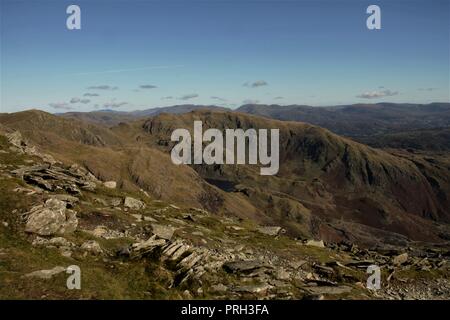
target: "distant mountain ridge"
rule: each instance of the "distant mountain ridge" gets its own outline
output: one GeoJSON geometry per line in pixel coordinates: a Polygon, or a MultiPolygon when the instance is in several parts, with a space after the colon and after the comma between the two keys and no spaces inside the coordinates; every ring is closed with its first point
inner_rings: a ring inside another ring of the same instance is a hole
{"type": "Polygon", "coordinates": [[[88,112],[70,112],[58,114],[59,116],[74,118],[89,122],[111,126],[119,123],[157,115],[162,113],[181,114],[198,110],[234,111],[252,114],[285,121],[296,121],[305,122],[326,128],[338,134],[353,137],[365,137],[375,135],[389,134],[407,131],[450,127],[450,103],[413,104],[409,103],[378,103],[374,104],[359,104],[316,107],[305,105],[286,105],[246,104],[235,110],[213,105],[194,105],[190,104],[151,108],[142,110],[128,111],[103,110],[88,112]]]}
{"type": "Polygon", "coordinates": [[[376,134],[381,134],[420,129],[441,128],[450,126],[450,103],[411,104],[381,103],[375,104],[359,104],[324,107],[314,107],[302,105],[291,105],[287,106],[275,105],[249,104],[241,106],[237,111],[271,118],[286,121],[297,121],[306,122],[326,128],[338,134],[353,137],[368,136],[376,134]]]}
{"type": "Polygon", "coordinates": [[[109,109],[87,112],[70,112],[58,114],[59,115],[66,118],[73,118],[88,122],[110,126],[116,125],[121,122],[125,122],[147,117],[154,116],[163,113],[178,114],[190,112],[196,110],[231,110],[226,108],[212,105],[199,105],[185,104],[183,105],[177,105],[165,107],[158,107],[141,110],[127,111],[109,110],[109,109]]]}

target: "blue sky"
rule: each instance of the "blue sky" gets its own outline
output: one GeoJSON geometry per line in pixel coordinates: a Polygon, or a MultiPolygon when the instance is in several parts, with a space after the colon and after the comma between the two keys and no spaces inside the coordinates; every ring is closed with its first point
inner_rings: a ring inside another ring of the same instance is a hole
{"type": "Polygon", "coordinates": [[[124,111],[179,104],[215,104],[234,108],[248,102],[287,104],[307,104],[317,106],[356,103],[374,103],[384,101],[422,103],[449,101],[449,10],[449,0],[431,0],[349,1],[265,0],[139,1],[91,0],[87,1],[39,0],[27,1],[1,0],[1,112],[9,112],[37,108],[51,112],[82,111],[110,108],[124,111]],[[368,30],[366,26],[366,9],[371,3],[381,6],[382,30],[368,30]],[[81,30],[67,30],[66,25],[66,7],[75,3],[81,7],[81,30]]]}

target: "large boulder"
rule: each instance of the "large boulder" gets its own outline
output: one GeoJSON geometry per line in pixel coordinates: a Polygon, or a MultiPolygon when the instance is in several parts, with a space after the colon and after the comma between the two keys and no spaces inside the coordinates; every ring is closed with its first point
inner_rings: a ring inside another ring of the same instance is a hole
{"type": "Polygon", "coordinates": [[[25,229],[26,232],[34,233],[45,236],[68,233],[75,231],[78,224],[78,220],[76,216],[76,212],[66,208],[66,202],[53,198],[47,200],[44,204],[33,207],[28,214],[28,217],[25,229]]]}

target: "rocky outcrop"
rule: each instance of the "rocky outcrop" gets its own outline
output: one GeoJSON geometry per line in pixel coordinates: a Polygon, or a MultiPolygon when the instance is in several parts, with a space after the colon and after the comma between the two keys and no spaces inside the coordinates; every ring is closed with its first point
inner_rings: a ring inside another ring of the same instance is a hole
{"type": "Polygon", "coordinates": [[[13,146],[9,148],[14,151],[32,156],[36,156],[42,159],[45,163],[54,164],[58,162],[51,155],[42,153],[38,151],[36,147],[31,145],[24,139],[19,131],[15,131],[13,132],[4,134],[12,145],[13,146]]]}
{"type": "Polygon", "coordinates": [[[13,173],[28,183],[36,186],[42,189],[53,192],[61,190],[68,192],[70,194],[77,195],[81,194],[81,189],[92,191],[94,191],[98,182],[98,180],[92,174],[78,166],[74,165],[67,169],[57,166],[52,166],[48,164],[42,164],[44,165],[25,166],[13,171],[13,173]]]}

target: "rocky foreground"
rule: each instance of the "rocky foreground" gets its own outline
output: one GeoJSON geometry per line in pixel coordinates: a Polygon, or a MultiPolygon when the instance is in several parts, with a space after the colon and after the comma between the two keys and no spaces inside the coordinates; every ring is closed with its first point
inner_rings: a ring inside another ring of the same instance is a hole
{"type": "Polygon", "coordinates": [[[31,146],[16,132],[4,132],[0,138],[0,298],[39,299],[107,299],[245,299],[450,299],[450,255],[449,244],[434,245],[412,242],[406,247],[381,246],[374,248],[362,248],[350,243],[325,243],[319,239],[295,239],[285,236],[282,227],[258,225],[251,221],[220,215],[197,208],[183,208],[153,199],[143,190],[131,192],[120,189],[114,181],[101,181],[80,165],[61,163],[31,146]],[[79,265],[82,275],[81,290],[67,290],[65,269],[72,265],[79,265]],[[366,270],[369,265],[378,265],[381,269],[381,290],[370,290],[366,288],[367,275],[366,270]]]}

